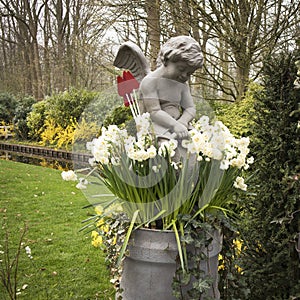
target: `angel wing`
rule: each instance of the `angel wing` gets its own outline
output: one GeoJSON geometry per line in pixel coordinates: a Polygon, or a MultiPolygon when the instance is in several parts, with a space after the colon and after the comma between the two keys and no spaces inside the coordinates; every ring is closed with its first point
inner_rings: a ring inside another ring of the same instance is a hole
{"type": "Polygon", "coordinates": [[[145,56],[139,47],[135,44],[129,41],[124,43],[120,46],[114,61],[113,65],[119,68],[121,68],[128,69],[134,76],[137,80],[139,83],[150,71],[150,66],[145,56]]]}

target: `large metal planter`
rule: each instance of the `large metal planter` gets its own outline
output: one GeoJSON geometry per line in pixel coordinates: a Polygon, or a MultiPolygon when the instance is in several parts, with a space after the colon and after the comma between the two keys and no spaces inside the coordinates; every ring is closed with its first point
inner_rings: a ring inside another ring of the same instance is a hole
{"type": "MultiPolygon", "coordinates": [[[[133,232],[130,242],[128,246],[129,254],[124,261],[123,272],[121,280],[122,299],[127,300],[173,300],[177,299],[172,294],[172,285],[173,279],[176,269],[176,258],[178,254],[178,250],[175,236],[173,231],[154,230],[144,229],[140,229],[133,232]]],[[[214,295],[215,299],[219,299],[219,292],[217,288],[218,254],[221,248],[220,241],[220,233],[209,247],[210,272],[215,278],[214,288],[209,293],[210,296],[214,295]]],[[[202,269],[207,272],[206,262],[202,269]]]]}

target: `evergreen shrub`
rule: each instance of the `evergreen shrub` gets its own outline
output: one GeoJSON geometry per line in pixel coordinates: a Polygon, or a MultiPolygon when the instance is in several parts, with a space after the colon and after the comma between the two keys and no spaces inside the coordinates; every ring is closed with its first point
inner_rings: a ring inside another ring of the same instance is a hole
{"type": "Polygon", "coordinates": [[[47,98],[46,100],[48,104],[46,112],[47,117],[55,122],[55,123],[63,128],[65,128],[73,122],[74,120],[78,121],[85,109],[89,104],[89,103],[93,101],[97,95],[97,92],[92,92],[85,90],[81,90],[71,89],[70,91],[66,91],[62,93],[55,94],[47,98]]]}
{"type": "Polygon", "coordinates": [[[17,101],[15,97],[12,94],[3,92],[5,93],[0,93],[0,121],[1,121],[7,124],[11,124],[13,121],[15,110],[17,105],[17,101]]]}
{"type": "Polygon", "coordinates": [[[299,123],[300,89],[296,89],[294,84],[297,72],[295,62],[299,57],[299,53],[286,53],[271,57],[265,62],[263,72],[263,90],[255,94],[255,110],[256,114],[254,129],[252,133],[255,139],[252,152],[255,156],[255,167],[257,171],[255,178],[256,188],[256,196],[246,204],[243,232],[245,246],[241,261],[241,266],[247,285],[250,289],[249,300],[267,300],[300,299],[300,259],[297,247],[300,231],[300,136],[299,123]]]}
{"type": "Polygon", "coordinates": [[[28,139],[29,135],[29,128],[27,124],[27,115],[31,112],[33,105],[36,101],[33,97],[27,96],[28,97],[23,97],[19,99],[18,99],[14,115],[14,121],[16,137],[19,139],[25,140],[28,139]]]}

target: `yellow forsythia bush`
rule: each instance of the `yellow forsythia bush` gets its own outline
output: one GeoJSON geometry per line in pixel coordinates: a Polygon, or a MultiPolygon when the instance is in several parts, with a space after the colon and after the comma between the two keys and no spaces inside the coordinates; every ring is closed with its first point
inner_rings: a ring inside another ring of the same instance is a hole
{"type": "Polygon", "coordinates": [[[68,149],[69,147],[73,145],[74,141],[75,134],[76,128],[76,122],[72,121],[71,120],[71,124],[70,124],[64,129],[60,131],[57,135],[57,144],[56,144],[58,148],[64,148],[68,149]]]}
{"type": "Polygon", "coordinates": [[[64,129],[60,126],[57,126],[54,120],[52,119],[46,119],[44,123],[44,128],[45,128],[41,134],[41,139],[40,144],[44,146],[51,145],[55,145],[57,141],[57,138],[58,134],[64,129]]]}
{"type": "Polygon", "coordinates": [[[70,149],[74,143],[79,142],[86,142],[90,141],[97,136],[100,131],[99,124],[98,126],[96,122],[92,122],[88,123],[84,118],[79,124],[75,119],[70,120],[69,124],[65,129],[59,125],[57,125],[53,119],[46,119],[44,124],[44,128],[45,128],[41,134],[41,145],[45,146],[50,145],[56,146],[58,148],[70,149]]]}
{"type": "Polygon", "coordinates": [[[100,132],[101,128],[95,121],[91,122],[87,122],[83,117],[80,122],[81,123],[77,123],[76,129],[74,137],[74,142],[85,142],[92,141],[92,139],[98,137],[100,132]]]}

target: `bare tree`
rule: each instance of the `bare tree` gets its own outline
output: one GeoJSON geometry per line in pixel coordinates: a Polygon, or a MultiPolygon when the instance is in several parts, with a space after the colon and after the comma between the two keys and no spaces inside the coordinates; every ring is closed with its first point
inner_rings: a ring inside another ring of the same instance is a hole
{"type": "MultiPolygon", "coordinates": [[[[7,19],[2,18],[2,22],[8,25],[9,37],[5,42],[13,43],[18,46],[17,56],[11,58],[18,61],[20,59],[24,61],[25,67],[22,71],[23,76],[22,76],[26,92],[33,95],[37,98],[41,98],[42,94],[42,83],[41,68],[39,56],[38,37],[38,22],[40,15],[40,8],[37,3],[37,0],[33,1],[23,0],[13,0],[9,1],[5,0],[1,0],[0,2],[2,6],[2,16],[7,19]]],[[[3,32],[2,39],[5,39],[5,32],[3,32]]]]}
{"type": "Polygon", "coordinates": [[[284,45],[290,45],[289,41],[296,37],[291,31],[297,24],[297,13],[299,9],[299,0],[222,0],[218,1],[208,0],[168,0],[163,7],[165,20],[161,18],[161,28],[168,28],[167,37],[174,35],[183,34],[191,35],[200,42],[205,60],[204,70],[195,75],[199,78],[193,83],[201,85],[204,96],[208,99],[220,99],[231,101],[242,99],[247,88],[249,80],[253,80],[259,76],[261,68],[261,63],[265,56],[269,55],[284,45]]]}
{"type": "Polygon", "coordinates": [[[43,90],[45,95],[50,95],[51,93],[52,88],[51,73],[51,62],[50,53],[51,31],[51,27],[50,10],[48,1],[45,1],[45,5],[44,12],[43,20],[41,20],[42,25],[41,25],[43,33],[44,41],[43,45],[43,49],[44,73],[44,85],[43,90]]]}
{"type": "Polygon", "coordinates": [[[56,91],[62,91],[72,87],[84,87],[93,89],[98,87],[99,82],[107,82],[102,78],[107,75],[103,63],[106,59],[98,58],[102,56],[107,56],[107,51],[102,54],[102,50],[107,48],[107,44],[102,41],[105,31],[109,25],[103,20],[101,11],[105,9],[93,0],[0,0],[0,50],[3,55],[0,59],[0,65],[3,71],[2,77],[3,81],[0,85],[1,90],[12,90],[17,93],[30,94],[39,99],[56,91]]]}
{"type": "MultiPolygon", "coordinates": [[[[210,48],[207,48],[207,54],[206,55],[208,64],[218,69],[218,73],[212,73],[209,68],[205,69],[210,76],[209,81],[216,85],[223,95],[230,95],[232,101],[242,99],[249,82],[250,74],[250,70],[254,71],[252,78],[253,80],[259,75],[261,62],[264,57],[277,50],[280,43],[287,43],[286,39],[282,38],[284,33],[295,24],[295,17],[299,9],[299,0],[293,0],[287,1],[281,0],[277,1],[263,0],[246,0],[232,1],[224,0],[216,1],[208,0],[205,7],[200,5],[196,6],[200,15],[204,18],[206,23],[210,29],[210,48]],[[221,49],[221,56],[218,50],[221,49]]],[[[194,1],[195,6],[199,1],[194,1]]]]}
{"type": "Polygon", "coordinates": [[[131,1],[121,0],[0,0],[0,90],[9,90],[20,93],[33,95],[39,99],[55,91],[62,91],[71,87],[98,89],[110,82],[115,71],[112,65],[114,50],[121,43],[128,40],[135,42],[151,60],[152,68],[155,68],[155,61],[161,44],[171,37],[180,34],[191,35],[200,43],[205,60],[205,68],[196,73],[192,83],[195,88],[201,89],[203,96],[207,99],[220,99],[231,101],[242,99],[245,91],[250,80],[254,80],[259,76],[262,62],[265,57],[280,49],[288,49],[295,46],[299,32],[299,0],[169,0],[165,1],[135,0],[131,1]]]}

